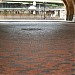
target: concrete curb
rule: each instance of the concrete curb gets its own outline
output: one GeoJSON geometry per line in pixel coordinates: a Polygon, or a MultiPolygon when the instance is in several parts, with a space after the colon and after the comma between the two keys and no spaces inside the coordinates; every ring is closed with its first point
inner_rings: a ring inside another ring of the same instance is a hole
{"type": "Polygon", "coordinates": [[[0,20],[0,22],[64,22],[75,23],[74,21],[70,21],[62,20],[0,20]]]}

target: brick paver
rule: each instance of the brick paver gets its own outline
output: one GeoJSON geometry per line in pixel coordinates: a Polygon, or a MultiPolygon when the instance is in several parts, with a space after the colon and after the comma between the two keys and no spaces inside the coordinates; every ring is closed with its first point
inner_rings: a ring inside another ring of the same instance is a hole
{"type": "Polygon", "coordinates": [[[8,23],[0,23],[0,75],[75,75],[75,60],[74,56],[75,52],[74,47],[75,47],[74,38],[74,28],[75,23],[55,22],[34,22],[36,23],[32,22],[28,23],[27,22],[23,23],[15,23],[12,22],[8,23]]]}

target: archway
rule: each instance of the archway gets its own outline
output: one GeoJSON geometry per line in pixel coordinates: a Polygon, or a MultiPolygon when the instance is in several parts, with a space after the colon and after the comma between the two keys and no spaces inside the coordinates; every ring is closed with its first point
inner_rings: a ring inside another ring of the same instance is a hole
{"type": "MultiPolygon", "coordinates": [[[[67,10],[66,20],[70,20],[71,21],[73,19],[73,15],[74,15],[74,0],[62,0],[64,3],[66,7],[66,10],[67,10]]],[[[11,1],[20,1],[20,0],[11,0],[11,1]]],[[[7,2],[10,1],[10,0],[6,0],[7,2]]],[[[21,0],[21,1],[26,1],[26,0],[21,0]]],[[[39,0],[35,0],[35,1],[39,1],[39,0]]],[[[30,0],[30,1],[33,1],[33,0],[30,0]]],[[[58,1],[58,0],[55,0],[58,1]]],[[[29,1],[29,0],[28,1],[29,1]]],[[[41,1],[41,0],[40,1],[41,1]]],[[[48,1],[49,1],[49,0],[48,1]]]]}
{"type": "Polygon", "coordinates": [[[66,7],[67,12],[66,19],[67,20],[68,20],[72,21],[74,13],[74,1],[72,0],[63,0],[64,3],[66,7]]]}

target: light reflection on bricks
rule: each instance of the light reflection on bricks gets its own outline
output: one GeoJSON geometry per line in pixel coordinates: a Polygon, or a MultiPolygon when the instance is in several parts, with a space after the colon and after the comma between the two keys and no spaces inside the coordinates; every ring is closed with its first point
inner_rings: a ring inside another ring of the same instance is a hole
{"type": "Polygon", "coordinates": [[[74,48],[74,23],[72,23],[50,22],[45,23],[39,22],[32,22],[28,23],[24,22],[24,26],[23,24],[17,25],[2,25],[0,22],[0,75],[75,75],[75,57],[74,59],[75,52],[73,48],[74,48]],[[32,30],[26,30],[28,27],[32,30]],[[25,29],[25,30],[21,30],[21,29],[25,29]],[[36,30],[33,30],[34,29],[36,30]],[[40,30],[37,30],[38,29],[40,30]]]}

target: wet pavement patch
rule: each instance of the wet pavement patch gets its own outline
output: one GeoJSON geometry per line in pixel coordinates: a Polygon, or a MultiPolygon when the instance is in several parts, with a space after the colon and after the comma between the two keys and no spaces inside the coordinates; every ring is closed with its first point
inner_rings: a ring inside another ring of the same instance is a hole
{"type": "Polygon", "coordinates": [[[43,30],[40,28],[22,28],[21,30],[33,31],[34,30],[43,30]]]}

